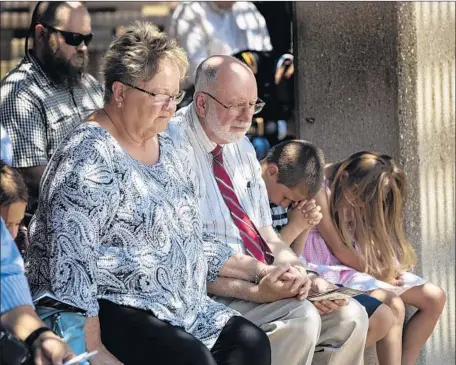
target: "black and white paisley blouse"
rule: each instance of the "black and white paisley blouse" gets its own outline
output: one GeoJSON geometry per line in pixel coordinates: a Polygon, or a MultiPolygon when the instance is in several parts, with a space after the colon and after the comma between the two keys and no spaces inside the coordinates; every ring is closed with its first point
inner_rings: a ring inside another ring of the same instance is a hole
{"type": "Polygon", "coordinates": [[[168,137],[159,135],[160,157],[156,165],[145,165],[131,157],[106,130],[91,124],[81,124],[65,138],[50,161],[42,181],[39,206],[30,226],[31,245],[28,255],[28,275],[34,299],[45,295],[84,310],[88,316],[98,316],[98,299],[105,299],[118,304],[151,311],[157,318],[183,328],[211,349],[228,320],[237,312],[207,297],[206,282],[215,280],[220,269],[234,252],[229,246],[204,233],[199,208],[197,184],[191,179],[187,164],[182,164],[179,152],[168,137]]]}

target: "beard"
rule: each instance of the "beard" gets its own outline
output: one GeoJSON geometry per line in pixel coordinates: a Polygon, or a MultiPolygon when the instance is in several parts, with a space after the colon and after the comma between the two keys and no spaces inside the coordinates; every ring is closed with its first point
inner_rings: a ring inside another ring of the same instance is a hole
{"type": "Polygon", "coordinates": [[[88,53],[83,51],[78,51],[68,60],[62,52],[59,45],[56,45],[54,50],[48,38],[44,43],[43,58],[43,64],[42,66],[44,71],[50,78],[53,81],[58,85],[72,87],[80,84],[82,75],[86,71],[88,63],[88,53]]]}
{"type": "Polygon", "coordinates": [[[214,108],[209,108],[206,118],[208,121],[208,125],[210,125],[211,130],[218,138],[226,143],[232,143],[240,141],[246,134],[252,122],[248,123],[242,121],[229,125],[223,126],[220,121],[216,114],[215,110],[211,110],[214,108]],[[245,130],[234,132],[229,129],[233,126],[238,126],[244,128],[245,126],[245,130]]]}

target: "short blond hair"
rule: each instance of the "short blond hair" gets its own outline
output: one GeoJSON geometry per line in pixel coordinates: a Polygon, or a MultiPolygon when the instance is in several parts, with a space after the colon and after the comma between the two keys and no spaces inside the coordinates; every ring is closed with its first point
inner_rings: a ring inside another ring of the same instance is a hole
{"type": "Polygon", "coordinates": [[[158,71],[159,62],[164,59],[171,59],[176,62],[180,72],[181,79],[185,76],[188,66],[188,60],[185,52],[177,43],[174,39],[169,39],[165,33],[159,30],[156,26],[149,22],[141,21],[136,21],[125,29],[125,31],[114,39],[109,46],[107,51],[101,61],[101,75],[103,79],[105,91],[104,100],[107,104],[112,99],[112,86],[115,81],[119,81],[135,85],[139,82],[150,80],[158,71]]]}

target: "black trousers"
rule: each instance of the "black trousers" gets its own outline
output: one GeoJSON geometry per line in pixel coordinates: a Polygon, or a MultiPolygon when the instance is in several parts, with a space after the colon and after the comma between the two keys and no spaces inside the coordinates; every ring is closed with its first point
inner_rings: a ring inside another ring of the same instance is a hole
{"type": "Polygon", "coordinates": [[[102,342],[108,350],[126,365],[258,365],[271,365],[271,350],[269,340],[265,332],[243,317],[232,317],[225,326],[213,348],[209,350],[203,343],[181,328],[160,320],[148,311],[118,305],[108,301],[100,300],[99,316],[102,342]]]}

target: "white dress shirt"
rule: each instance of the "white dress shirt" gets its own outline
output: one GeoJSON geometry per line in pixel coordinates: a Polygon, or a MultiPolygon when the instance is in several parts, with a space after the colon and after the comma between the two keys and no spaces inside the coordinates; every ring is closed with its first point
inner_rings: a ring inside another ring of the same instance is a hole
{"type": "Polygon", "coordinates": [[[251,2],[236,2],[231,9],[220,9],[212,2],[192,2],[178,5],[173,13],[168,32],[170,38],[176,38],[178,42],[187,52],[189,59],[189,83],[193,84],[196,69],[200,62],[212,55],[232,55],[244,50],[265,51],[273,50],[264,17],[251,2]]]}
{"type": "MultiPolygon", "coordinates": [[[[213,173],[213,159],[211,152],[216,146],[215,142],[210,141],[203,129],[197,116],[192,102],[188,107],[180,109],[169,125],[167,132],[175,142],[178,148],[187,149],[187,162],[191,163],[195,176],[189,177],[197,180],[200,189],[202,214],[205,231],[210,234],[215,234],[220,241],[225,242],[238,252],[245,253],[245,248],[238,229],[232,218],[219,189],[213,173]]],[[[223,152],[224,166],[232,181],[237,196],[242,206],[251,220],[257,228],[272,225],[271,213],[265,185],[261,176],[261,168],[252,145],[246,137],[239,142],[224,145],[223,152]]]]}

